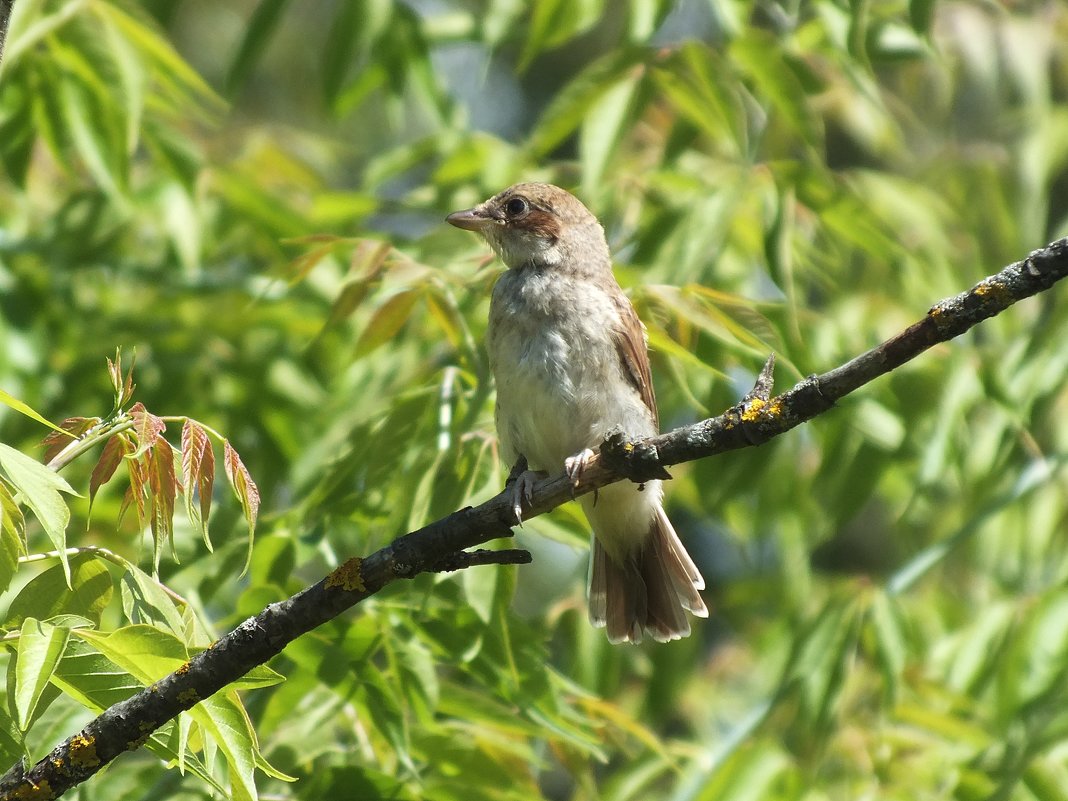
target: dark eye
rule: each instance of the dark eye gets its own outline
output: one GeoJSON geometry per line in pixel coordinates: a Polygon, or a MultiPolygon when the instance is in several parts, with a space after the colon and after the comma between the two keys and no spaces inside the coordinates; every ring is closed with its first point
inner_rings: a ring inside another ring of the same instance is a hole
{"type": "Polygon", "coordinates": [[[508,200],[504,207],[506,214],[510,217],[517,217],[523,214],[529,210],[529,205],[526,199],[520,196],[516,196],[508,200]]]}

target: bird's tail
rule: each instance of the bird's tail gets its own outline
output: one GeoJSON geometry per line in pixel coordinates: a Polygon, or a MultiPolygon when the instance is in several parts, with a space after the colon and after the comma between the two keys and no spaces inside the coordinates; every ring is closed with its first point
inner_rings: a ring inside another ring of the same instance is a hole
{"type": "Polygon", "coordinates": [[[589,614],[592,625],[606,627],[609,642],[641,642],[645,632],[661,643],[690,635],[690,625],[684,609],[699,617],[708,617],[708,611],[698,591],[704,588],[704,580],[681,542],[662,508],[658,507],[651,523],[651,531],[639,550],[620,562],[609,557],[595,535],[592,546],[589,598],[589,614]]]}

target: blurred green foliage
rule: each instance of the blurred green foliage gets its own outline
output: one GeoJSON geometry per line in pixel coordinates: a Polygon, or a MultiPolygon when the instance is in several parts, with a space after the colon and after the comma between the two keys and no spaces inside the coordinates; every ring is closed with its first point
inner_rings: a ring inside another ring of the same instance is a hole
{"type": "MultiPolygon", "coordinates": [[[[921,317],[929,305],[1068,231],[1068,7],[1056,0],[1021,2],[686,0],[341,0],[311,5],[280,0],[18,0],[0,82],[0,387],[50,418],[106,416],[112,400],[104,357],[136,351],[136,399],[169,422],[165,435],[177,446],[183,417],[195,417],[230,439],[258,484],[263,503],[250,570],[242,576],[248,536],[240,504],[220,495],[211,513],[212,553],[194,524],[176,519],[173,556],[151,576],[153,554],[115,479],[94,501],[37,488],[60,506],[24,520],[30,550],[18,561],[19,508],[5,501],[0,552],[8,687],[0,712],[2,768],[24,755],[35,761],[92,715],[261,608],[418,525],[495,493],[508,469],[496,460],[491,385],[481,344],[494,265],[480,244],[440,220],[517,180],[549,179],[576,191],[604,222],[622,281],[648,324],[662,420],[667,428],[719,412],[744,394],[769,351],[779,356],[779,386],[840,363],[921,317]],[[69,500],[70,583],[49,551],[69,500]]],[[[280,657],[82,787],[81,799],[206,798],[214,784],[236,798],[350,799],[1068,799],[1066,490],[1068,305],[1057,287],[869,386],[813,423],[763,447],[677,468],[668,509],[708,579],[713,618],[673,646],[610,647],[584,620],[585,525],[572,507],[529,523],[518,536],[536,564],[420,578],[388,590],[294,644],[280,657]]],[[[31,455],[46,428],[2,406],[0,440],[31,455]]],[[[70,487],[86,495],[95,456],[90,453],[63,470],[70,487]]],[[[0,468],[10,491],[27,475],[9,448],[0,468]]]]}

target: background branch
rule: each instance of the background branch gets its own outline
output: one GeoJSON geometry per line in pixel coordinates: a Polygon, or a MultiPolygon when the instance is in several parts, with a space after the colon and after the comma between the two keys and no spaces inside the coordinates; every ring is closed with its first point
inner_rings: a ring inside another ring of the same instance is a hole
{"type": "MultiPolygon", "coordinates": [[[[276,655],[295,638],[328,621],[398,578],[411,578],[425,571],[453,569],[485,563],[522,561],[521,552],[502,551],[503,557],[460,553],[465,549],[512,533],[509,494],[504,491],[480,506],[461,510],[402,537],[364,559],[353,558],[314,585],[288,599],[268,606],[176,671],[101,714],[29,770],[17,764],[0,781],[0,798],[55,797],[92,776],[120,753],[140,747],[152,731],[276,655]]],[[[1044,290],[1068,274],[1068,239],[1061,239],[984,280],[970,290],[933,306],[924,318],[896,336],[832,371],[808,378],[777,397],[771,397],[770,361],[750,395],[721,415],[635,444],[614,436],[590,465],[575,488],[563,473],[537,484],[526,518],[537,516],[575,497],[626,477],[639,482],[661,475],[666,466],[763,443],[830,409],[838,399],[939,343],[953,338],[1016,302],[1044,290]]]]}
{"type": "Polygon", "coordinates": [[[0,63],[2,63],[11,14],[15,0],[0,0],[0,63]]]}

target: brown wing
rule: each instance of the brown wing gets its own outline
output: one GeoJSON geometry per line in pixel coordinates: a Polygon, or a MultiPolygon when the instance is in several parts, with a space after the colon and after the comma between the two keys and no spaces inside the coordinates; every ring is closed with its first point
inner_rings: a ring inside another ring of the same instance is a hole
{"type": "Polygon", "coordinates": [[[622,323],[621,327],[613,332],[616,339],[616,345],[622,364],[624,375],[628,377],[640,394],[643,401],[652,413],[655,427],[659,431],[659,419],[652,380],[644,327],[629,299],[621,293],[614,298],[622,323]]]}

